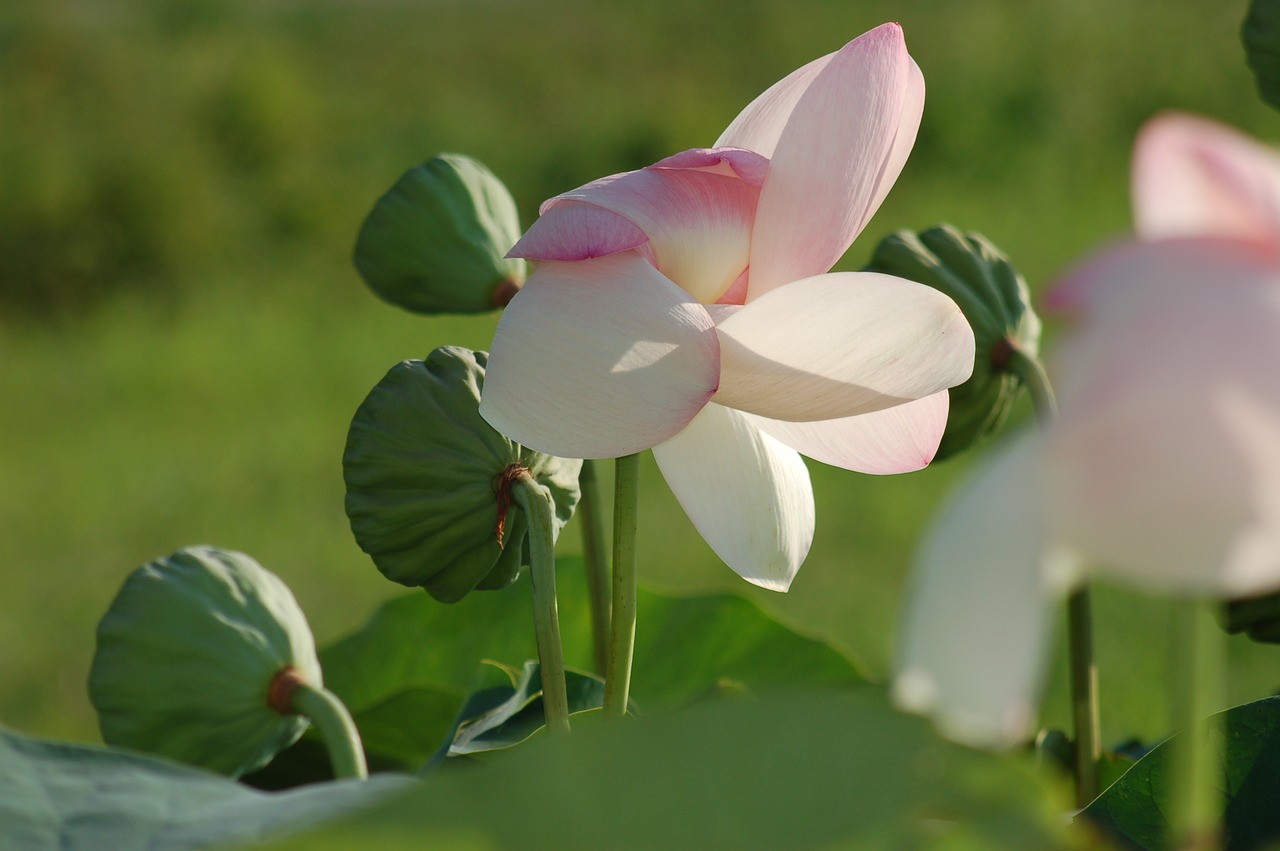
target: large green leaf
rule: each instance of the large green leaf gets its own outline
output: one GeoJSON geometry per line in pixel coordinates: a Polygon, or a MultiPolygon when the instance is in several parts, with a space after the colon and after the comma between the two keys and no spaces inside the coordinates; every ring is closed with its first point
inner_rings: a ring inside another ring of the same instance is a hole
{"type": "Polygon", "coordinates": [[[367,782],[343,781],[282,793],[264,794],[220,776],[161,759],[125,751],[43,741],[0,729],[0,847],[8,851],[66,851],[70,849],[126,851],[217,847],[258,841],[356,811],[406,790],[417,782],[400,776],[383,776],[367,782]]]}
{"type": "MultiPolygon", "coordinates": [[[[354,715],[371,759],[382,757],[408,770],[445,740],[468,694],[486,685],[479,678],[484,659],[516,667],[537,656],[528,589],[522,583],[504,592],[471,596],[456,604],[442,604],[420,593],[397,597],[380,608],[364,628],[320,652],[326,685],[343,699],[354,715]],[[431,711],[419,711],[424,701],[431,711]]],[[[639,617],[631,695],[640,709],[679,704],[727,684],[758,691],[795,686],[845,686],[863,682],[851,661],[829,646],[785,628],[747,600],[730,594],[677,598],[641,591],[638,599],[639,617]]],[[[589,670],[592,656],[584,567],[580,557],[560,558],[558,574],[561,626],[567,666],[589,670]]]]}
{"type": "MultiPolygon", "coordinates": [[[[1280,784],[1280,698],[1267,698],[1219,713],[1208,722],[1222,725],[1224,731],[1223,792],[1226,802],[1224,817],[1228,849],[1250,849],[1270,846],[1280,840],[1280,807],[1275,806],[1280,784]]],[[[1170,777],[1173,757],[1169,739],[1151,751],[1084,811],[1085,816],[1114,836],[1132,846],[1149,849],[1164,848],[1169,827],[1165,814],[1169,811],[1172,788],[1170,777]]]]}
{"type": "Polygon", "coordinates": [[[678,849],[689,848],[1060,848],[1066,845],[1056,799],[1026,761],[967,750],[940,740],[924,721],[892,711],[878,690],[867,688],[855,694],[777,695],[756,699],[707,701],[676,711],[656,712],[622,722],[577,722],[569,738],[540,737],[471,770],[433,775],[418,792],[335,825],[269,847],[276,849],[402,848],[406,847],[678,849]]]}

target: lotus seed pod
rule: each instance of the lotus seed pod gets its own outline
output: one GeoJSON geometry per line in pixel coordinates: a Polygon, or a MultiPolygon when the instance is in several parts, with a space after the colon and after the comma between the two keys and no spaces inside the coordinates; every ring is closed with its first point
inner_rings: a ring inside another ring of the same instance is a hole
{"type": "Polygon", "coordinates": [[[1263,100],[1275,108],[1280,108],[1280,0],[1253,0],[1242,26],[1241,35],[1246,51],[1247,62],[1254,74],[1258,91],[1263,100]]]}
{"type": "Polygon", "coordinates": [[[106,744],[151,752],[235,777],[260,768],[297,739],[308,726],[304,718],[272,708],[272,688],[295,678],[318,687],[322,684],[313,638],[304,616],[287,586],[246,554],[204,546],[187,548],[138,568],[127,579],[97,629],[97,646],[89,678],[89,696],[98,714],[101,733],[106,744]]]}
{"type": "Polygon", "coordinates": [[[507,304],[527,277],[524,260],[504,258],[521,234],[516,205],[505,185],[481,163],[459,154],[442,154],[404,173],[392,188],[378,200],[359,232],[353,259],[357,270],[375,293],[395,305],[418,313],[464,313],[489,311],[507,304]]]}
{"type": "Polygon", "coordinates": [[[455,347],[435,349],[425,361],[407,360],[392,368],[363,402],[353,418],[343,459],[347,513],[357,542],[386,577],[405,586],[424,587],[432,597],[454,603],[474,589],[501,589],[514,581],[522,565],[528,564],[528,519],[512,499],[511,491],[525,475],[549,489],[555,503],[554,534],[569,520],[578,501],[581,460],[557,458],[530,450],[505,438],[477,413],[488,354],[455,347]]]}
{"type": "Polygon", "coordinates": [[[950,411],[947,426],[935,458],[940,460],[970,447],[1000,427],[1016,400],[1022,382],[1008,369],[1010,354],[1015,348],[1032,358],[1038,353],[1041,322],[1031,307],[1027,284],[1005,256],[981,235],[962,232],[950,225],[939,225],[917,234],[906,230],[889,235],[876,247],[867,270],[885,273],[926,284],[948,295],[957,303],[974,331],[976,357],[975,367],[970,380],[950,389],[950,411]]]}

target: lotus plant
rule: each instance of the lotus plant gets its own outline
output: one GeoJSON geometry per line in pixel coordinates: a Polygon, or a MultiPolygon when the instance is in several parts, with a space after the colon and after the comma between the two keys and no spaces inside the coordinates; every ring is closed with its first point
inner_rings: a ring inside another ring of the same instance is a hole
{"type": "Polygon", "coordinates": [[[829,271],[858,235],[895,182],[914,143],[923,105],[924,78],[907,51],[900,26],[888,23],[790,74],[753,100],[710,147],[684,151],[641,170],[606,177],[545,201],[539,218],[509,253],[539,263],[503,316],[493,342],[480,412],[497,430],[534,449],[564,457],[609,458],[652,449],[662,473],[699,532],[730,567],[754,585],[786,591],[811,545],[814,520],[813,492],[801,455],[867,474],[915,471],[930,462],[946,423],[947,388],[968,378],[974,359],[973,334],[953,301],[932,288],[883,274],[829,271]]]}
{"type": "Polygon", "coordinates": [[[1134,154],[1133,187],[1137,239],[1104,250],[1067,275],[1051,292],[1050,305],[1073,313],[1080,323],[1053,363],[1060,415],[1045,431],[1020,437],[991,458],[939,516],[922,547],[902,645],[896,691],[902,704],[934,714],[952,735],[982,744],[1010,743],[1027,734],[1034,719],[1052,599],[1081,578],[1083,560],[1099,571],[1145,588],[1186,596],[1254,594],[1280,587],[1280,230],[1280,155],[1233,131],[1200,118],[1170,113],[1152,120],[1140,134],[1134,154]]]}

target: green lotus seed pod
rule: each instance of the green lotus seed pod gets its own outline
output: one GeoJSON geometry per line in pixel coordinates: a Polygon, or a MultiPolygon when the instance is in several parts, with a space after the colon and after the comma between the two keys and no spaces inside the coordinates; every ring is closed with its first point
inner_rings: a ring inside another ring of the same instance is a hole
{"type": "Polygon", "coordinates": [[[97,629],[97,646],[89,678],[89,697],[98,713],[102,738],[110,745],[148,751],[235,777],[263,766],[302,734],[308,723],[303,717],[273,708],[272,692],[299,680],[318,687],[322,684],[313,638],[303,614],[287,586],[246,554],[202,546],[187,548],[138,568],[128,577],[97,629]]]}
{"type": "Polygon", "coordinates": [[[917,234],[906,230],[889,235],[876,248],[866,270],[885,273],[926,284],[945,293],[957,303],[974,331],[976,360],[971,379],[950,389],[950,414],[935,460],[940,460],[968,448],[999,428],[1008,415],[1022,384],[1008,366],[1014,349],[1034,359],[1038,351],[1041,322],[1031,307],[1027,284],[1005,256],[981,235],[962,232],[950,225],[939,225],[917,234]]]}
{"type": "Polygon", "coordinates": [[[503,257],[521,235],[516,205],[505,185],[481,163],[459,154],[442,154],[404,173],[392,188],[378,200],[359,232],[353,262],[366,283],[382,298],[402,308],[421,313],[464,313],[489,311],[507,304],[523,283],[527,272],[523,259],[503,257]]]}
{"type": "Polygon", "coordinates": [[[570,519],[579,497],[580,460],[558,458],[530,450],[497,433],[477,412],[488,354],[457,347],[436,348],[425,361],[409,360],[394,366],[364,400],[352,420],[343,461],[347,512],[356,540],[385,576],[403,585],[424,587],[432,597],[454,603],[473,589],[501,589],[514,581],[522,565],[528,564],[528,519],[511,498],[511,488],[525,475],[549,489],[555,503],[554,534],[570,519]]]}
{"type": "Polygon", "coordinates": [[[1273,107],[1280,108],[1280,0],[1252,0],[1240,34],[1246,50],[1246,60],[1254,74],[1258,91],[1263,100],[1273,107]]]}

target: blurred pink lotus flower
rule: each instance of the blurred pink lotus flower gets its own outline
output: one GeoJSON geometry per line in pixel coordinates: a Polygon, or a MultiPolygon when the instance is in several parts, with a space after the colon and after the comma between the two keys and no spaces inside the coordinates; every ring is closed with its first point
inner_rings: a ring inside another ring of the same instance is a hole
{"type": "Polygon", "coordinates": [[[1082,263],[1050,292],[1050,305],[1073,313],[1080,323],[1053,363],[1060,415],[1045,431],[1023,434],[989,459],[938,515],[918,555],[914,590],[909,597],[895,691],[903,706],[934,715],[951,735],[979,744],[1012,744],[1032,730],[1050,627],[1061,595],[1081,576],[1081,565],[1148,589],[1183,595],[1248,595],[1280,588],[1280,155],[1227,128],[1192,116],[1168,114],[1149,122],[1136,143],[1132,182],[1138,240],[1115,246],[1082,263]]]}
{"type": "Polygon", "coordinates": [[[914,142],[923,106],[924,83],[896,24],[886,24],[794,72],[756,98],[709,149],[688,150],[643,169],[601,179],[551,199],[510,255],[540,261],[521,293],[508,305],[493,342],[480,412],[497,430],[532,448],[564,457],[618,457],[651,447],[668,483],[704,539],[729,566],[753,584],[786,591],[813,539],[814,506],[807,470],[798,453],[853,470],[888,474],[917,469],[931,461],[946,422],[947,388],[965,380],[973,367],[973,334],[951,299],[920,284],[872,273],[827,273],[866,224],[897,177],[914,142]]]}

